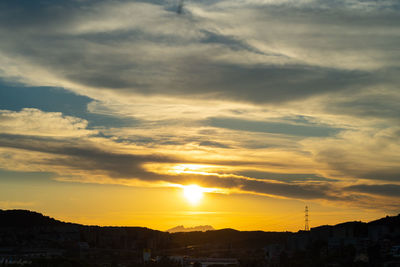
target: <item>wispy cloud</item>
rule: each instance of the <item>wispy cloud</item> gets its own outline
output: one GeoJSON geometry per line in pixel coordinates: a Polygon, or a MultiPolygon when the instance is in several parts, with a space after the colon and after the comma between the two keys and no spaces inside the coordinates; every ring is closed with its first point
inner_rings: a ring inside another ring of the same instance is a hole
{"type": "Polygon", "coordinates": [[[10,97],[0,103],[0,167],[11,170],[55,172],[58,180],[68,181],[132,184],[184,184],[192,182],[229,191],[286,198],[343,202],[365,207],[373,199],[392,209],[391,201],[399,196],[400,150],[398,120],[400,112],[398,106],[400,18],[398,1],[330,1],[306,0],[186,1],[181,14],[176,13],[180,1],[3,1],[0,5],[0,78],[8,83],[0,92],[10,97]],[[28,95],[42,96],[51,92],[33,86],[50,86],[73,92],[78,95],[52,94],[55,105],[41,105],[41,96],[16,104],[18,96],[9,92],[22,85],[32,90],[28,95]],[[173,172],[181,164],[204,166],[197,170],[173,172]]]}

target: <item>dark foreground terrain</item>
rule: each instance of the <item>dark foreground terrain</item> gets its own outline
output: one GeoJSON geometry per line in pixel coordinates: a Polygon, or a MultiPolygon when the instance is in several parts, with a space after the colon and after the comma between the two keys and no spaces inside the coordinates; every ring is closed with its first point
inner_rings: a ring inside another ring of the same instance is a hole
{"type": "Polygon", "coordinates": [[[358,222],[349,222],[331,226],[313,227],[310,231],[288,232],[239,231],[231,229],[226,229],[201,232],[169,233],[138,227],[110,227],[88,226],[62,222],[35,212],[23,210],[0,210],[0,266],[173,266],[331,266],[400,266],[400,216],[388,217],[368,223],[358,222]]]}

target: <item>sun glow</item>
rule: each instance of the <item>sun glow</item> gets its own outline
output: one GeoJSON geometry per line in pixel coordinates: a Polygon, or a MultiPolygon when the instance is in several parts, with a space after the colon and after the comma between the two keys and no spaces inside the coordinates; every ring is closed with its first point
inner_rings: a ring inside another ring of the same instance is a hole
{"type": "Polygon", "coordinates": [[[210,175],[216,175],[216,173],[211,173],[210,174],[209,169],[215,167],[210,165],[190,164],[179,164],[181,165],[177,165],[172,168],[172,171],[177,174],[183,174],[181,173],[191,174],[210,175]]]}
{"type": "Polygon", "coordinates": [[[206,190],[203,188],[197,185],[189,185],[183,187],[183,193],[185,197],[189,202],[190,204],[195,205],[199,204],[199,203],[203,197],[203,194],[206,190]]]}

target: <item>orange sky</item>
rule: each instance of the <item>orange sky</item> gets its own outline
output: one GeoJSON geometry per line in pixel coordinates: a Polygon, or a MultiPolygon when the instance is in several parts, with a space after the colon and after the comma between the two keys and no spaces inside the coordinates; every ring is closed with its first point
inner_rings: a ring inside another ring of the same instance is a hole
{"type": "Polygon", "coordinates": [[[159,230],[165,230],[180,225],[190,226],[205,225],[212,225],[215,229],[230,228],[242,230],[287,231],[297,231],[304,228],[304,206],[309,205],[310,226],[313,227],[328,223],[333,224],[351,220],[358,220],[369,221],[384,216],[384,213],[377,211],[365,211],[348,207],[335,207],[331,205],[322,205],[316,201],[308,202],[284,199],[278,199],[246,194],[228,194],[206,193],[197,205],[192,205],[184,195],[181,188],[143,188],[137,187],[100,185],[56,182],[42,184],[15,182],[1,182],[0,191],[2,197],[10,200],[0,202],[3,208],[16,208],[29,209],[41,212],[49,216],[65,221],[91,225],[116,226],[141,226],[159,230]]]}

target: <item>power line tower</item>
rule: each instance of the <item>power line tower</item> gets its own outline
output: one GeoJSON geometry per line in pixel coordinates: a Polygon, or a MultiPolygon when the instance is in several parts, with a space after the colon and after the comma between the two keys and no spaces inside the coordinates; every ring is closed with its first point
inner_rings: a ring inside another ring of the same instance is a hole
{"type": "Polygon", "coordinates": [[[305,231],[309,231],[310,230],[309,227],[309,219],[308,210],[308,206],[305,206],[305,231]]]}

